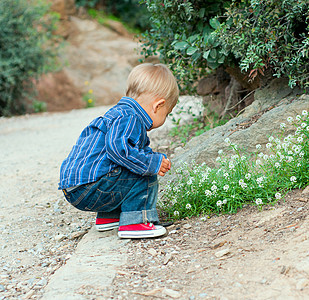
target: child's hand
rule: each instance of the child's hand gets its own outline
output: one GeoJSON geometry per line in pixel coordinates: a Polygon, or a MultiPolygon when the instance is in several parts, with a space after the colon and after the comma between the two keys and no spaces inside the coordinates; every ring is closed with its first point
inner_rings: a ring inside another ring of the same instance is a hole
{"type": "Polygon", "coordinates": [[[160,169],[158,173],[158,175],[163,176],[164,176],[166,172],[170,170],[171,166],[171,164],[170,160],[165,158],[164,156],[161,164],[160,169]]]}

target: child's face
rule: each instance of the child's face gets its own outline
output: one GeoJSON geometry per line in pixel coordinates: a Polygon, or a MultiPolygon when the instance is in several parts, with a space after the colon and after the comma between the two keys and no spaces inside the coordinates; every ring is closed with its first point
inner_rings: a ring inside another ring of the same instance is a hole
{"type": "Polygon", "coordinates": [[[175,106],[171,107],[170,106],[166,104],[166,101],[163,105],[158,107],[156,111],[156,112],[153,113],[151,117],[152,117],[153,125],[151,128],[152,129],[157,128],[163,125],[165,121],[167,116],[171,113],[174,107],[175,106]]]}

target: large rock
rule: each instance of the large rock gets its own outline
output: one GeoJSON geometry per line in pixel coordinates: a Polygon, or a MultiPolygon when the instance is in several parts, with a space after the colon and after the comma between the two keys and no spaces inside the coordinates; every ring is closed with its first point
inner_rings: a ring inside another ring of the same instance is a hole
{"type": "MultiPolygon", "coordinates": [[[[249,107],[246,113],[234,118],[224,125],[212,129],[201,135],[190,140],[184,148],[178,148],[172,161],[173,167],[176,168],[185,162],[189,164],[194,160],[198,163],[205,163],[211,167],[215,167],[218,151],[222,149],[226,153],[230,152],[228,146],[224,141],[228,137],[232,143],[237,144],[241,149],[245,149],[251,153],[256,152],[256,144],[265,145],[268,141],[269,136],[278,134],[280,130],[280,124],[285,122],[286,126],[285,132],[288,134],[295,130],[295,127],[287,122],[287,118],[291,116],[295,118],[296,114],[301,114],[303,110],[309,111],[309,95],[305,94],[299,96],[295,95],[291,95],[284,98],[275,97],[275,92],[271,92],[274,96],[270,102],[265,98],[260,98],[264,95],[270,92],[269,88],[263,91],[259,91],[259,102],[251,104],[258,110],[253,110],[249,107]]],[[[162,184],[172,177],[168,175],[160,179],[162,184]]],[[[286,94],[290,94],[294,91],[286,92],[286,94]]]]}
{"type": "Polygon", "coordinates": [[[76,87],[78,87],[84,94],[91,88],[97,105],[107,105],[115,103],[125,94],[126,82],[128,75],[134,66],[138,64],[138,59],[142,57],[137,54],[136,49],[139,45],[130,38],[121,36],[111,29],[100,25],[94,21],[88,20],[83,20],[75,17],[71,17],[72,25],[77,28],[77,33],[68,39],[68,43],[61,57],[62,61],[67,64],[64,71],[76,87]],[[86,87],[85,82],[90,82],[86,87]]]}

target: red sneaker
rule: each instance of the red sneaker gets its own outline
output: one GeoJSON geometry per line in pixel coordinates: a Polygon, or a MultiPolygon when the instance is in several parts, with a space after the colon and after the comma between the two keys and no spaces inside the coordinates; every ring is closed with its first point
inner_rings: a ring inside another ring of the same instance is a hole
{"type": "Polygon", "coordinates": [[[153,225],[152,223],[148,223],[146,224],[142,223],[140,224],[135,224],[123,226],[120,226],[118,232],[118,236],[121,238],[149,238],[161,236],[165,234],[166,230],[163,226],[159,225],[153,225]]]}
{"type": "Polygon", "coordinates": [[[117,228],[118,228],[119,224],[119,218],[96,218],[96,224],[95,226],[97,231],[104,231],[111,230],[117,228]]]}

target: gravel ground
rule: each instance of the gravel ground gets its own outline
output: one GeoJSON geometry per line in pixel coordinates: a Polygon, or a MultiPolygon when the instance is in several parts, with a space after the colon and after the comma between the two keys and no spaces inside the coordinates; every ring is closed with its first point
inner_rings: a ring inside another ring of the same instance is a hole
{"type": "MultiPolygon", "coordinates": [[[[309,195],[302,191],[292,191],[285,201],[259,211],[251,207],[247,207],[235,215],[216,216],[204,221],[197,218],[182,221],[168,228],[170,233],[161,239],[139,240],[132,240],[121,251],[127,258],[127,263],[118,269],[118,274],[110,287],[102,289],[85,286],[78,292],[85,299],[260,299],[309,299],[309,234],[308,207],[309,195]]],[[[61,192],[57,190],[59,167],[83,127],[97,115],[104,112],[108,108],[94,108],[85,110],[77,110],[65,113],[46,114],[0,119],[0,151],[1,155],[0,184],[0,226],[1,230],[0,289],[0,299],[40,299],[51,276],[71,257],[79,241],[93,225],[95,214],[79,212],[66,203],[61,192]]]]}

